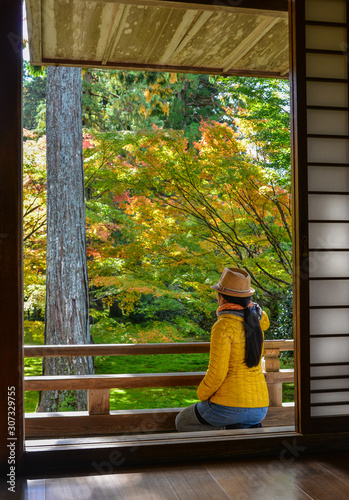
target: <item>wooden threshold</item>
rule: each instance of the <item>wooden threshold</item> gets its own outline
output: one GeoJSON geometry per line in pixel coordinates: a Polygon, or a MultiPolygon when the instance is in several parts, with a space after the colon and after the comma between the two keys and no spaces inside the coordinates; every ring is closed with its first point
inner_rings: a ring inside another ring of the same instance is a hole
{"type": "MultiPolygon", "coordinates": [[[[30,413],[26,414],[25,422],[26,438],[48,438],[53,436],[57,438],[72,437],[101,436],[121,434],[167,432],[175,432],[175,417],[182,408],[159,408],[144,410],[112,410],[108,415],[89,415],[87,411],[75,412],[45,413],[30,413]]],[[[267,428],[294,425],[295,420],[294,413],[294,403],[284,403],[282,407],[270,407],[267,416],[263,422],[263,427],[267,428]]],[[[31,444],[30,439],[26,443],[31,444]]]]}
{"type": "Polygon", "coordinates": [[[217,460],[247,457],[276,456],[293,459],[303,453],[349,449],[349,433],[303,435],[294,431],[294,427],[280,427],[272,429],[255,429],[186,433],[145,435],[110,437],[101,442],[101,438],[87,438],[76,440],[36,440],[26,445],[23,472],[28,478],[45,477],[56,473],[70,475],[78,473],[89,474],[100,474],[120,472],[141,465],[161,465],[177,463],[182,464],[200,460],[217,460]]]}
{"type": "Polygon", "coordinates": [[[295,426],[281,426],[275,427],[256,429],[237,429],[231,430],[209,431],[186,432],[145,434],[126,435],[116,436],[95,436],[75,438],[49,439],[34,439],[26,441],[26,451],[30,452],[55,449],[59,450],[83,446],[89,446],[95,448],[102,446],[112,446],[122,444],[132,444],[136,441],[140,443],[152,443],[177,440],[184,441],[190,440],[195,437],[200,441],[212,438],[224,439],[227,437],[245,436],[264,434],[269,434],[295,432],[295,426]]]}

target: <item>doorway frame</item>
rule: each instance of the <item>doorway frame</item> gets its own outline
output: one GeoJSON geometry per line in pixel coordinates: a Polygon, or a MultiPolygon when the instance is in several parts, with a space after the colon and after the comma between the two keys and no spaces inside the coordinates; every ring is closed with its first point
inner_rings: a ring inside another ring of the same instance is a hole
{"type": "MultiPolygon", "coordinates": [[[[275,432],[214,435],[189,435],[172,439],[143,440],[131,439],[118,443],[107,442],[102,446],[92,442],[73,443],[57,446],[52,443],[25,449],[24,442],[23,346],[22,269],[22,83],[22,0],[1,0],[2,18],[0,22],[0,42],[5,51],[3,60],[6,77],[0,81],[1,88],[0,99],[3,119],[0,123],[0,168],[2,185],[0,250],[2,281],[6,286],[0,287],[0,310],[3,352],[7,354],[1,363],[0,374],[2,402],[8,397],[8,387],[16,386],[16,411],[15,422],[16,438],[14,442],[16,469],[33,477],[55,471],[63,472],[82,471],[98,472],[95,466],[103,464],[105,472],[111,472],[141,464],[146,465],[158,463],[252,456],[278,455],[280,463],[286,457],[293,459],[303,452],[346,449],[349,444],[349,432],[324,432],[320,429],[314,432],[306,418],[309,401],[309,379],[305,361],[309,356],[309,338],[302,338],[301,331],[308,326],[303,323],[309,315],[304,313],[304,302],[308,303],[309,294],[302,273],[294,273],[295,376],[296,430],[284,432],[281,428],[275,432]]],[[[300,0],[289,0],[290,27],[292,110],[291,130],[294,209],[294,269],[303,269],[306,250],[304,236],[304,224],[300,216],[306,208],[302,185],[305,173],[300,168],[304,164],[306,152],[304,145],[305,130],[297,115],[304,103],[304,90],[298,84],[296,69],[305,57],[297,48],[295,36],[301,19],[295,7],[305,3],[300,0]]],[[[8,472],[9,449],[6,444],[10,441],[7,406],[0,413],[0,460],[1,468],[8,472]]]]}

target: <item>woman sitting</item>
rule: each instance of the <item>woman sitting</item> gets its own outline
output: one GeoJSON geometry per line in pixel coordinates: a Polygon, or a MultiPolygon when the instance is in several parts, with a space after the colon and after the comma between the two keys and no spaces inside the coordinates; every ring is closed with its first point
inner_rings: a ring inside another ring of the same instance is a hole
{"type": "Polygon", "coordinates": [[[263,333],[269,326],[268,316],[257,303],[250,301],[255,290],[250,286],[250,276],[245,270],[237,268],[225,268],[217,285],[211,286],[217,293],[218,304],[217,315],[218,319],[212,328],[209,365],[205,376],[198,387],[197,394],[201,402],[194,404],[183,410],[176,416],[176,427],[178,431],[197,431],[239,428],[261,427],[261,422],[266,416],[269,402],[268,391],[261,365],[261,361],[263,345],[263,333]]]}

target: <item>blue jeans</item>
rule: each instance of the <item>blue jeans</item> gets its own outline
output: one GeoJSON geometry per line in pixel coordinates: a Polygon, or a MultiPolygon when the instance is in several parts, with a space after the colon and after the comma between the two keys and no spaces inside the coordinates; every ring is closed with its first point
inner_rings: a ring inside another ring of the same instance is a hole
{"type": "Polygon", "coordinates": [[[225,406],[213,403],[208,400],[197,403],[197,409],[202,418],[210,424],[214,426],[219,427],[234,424],[241,424],[241,428],[248,428],[261,422],[265,417],[269,407],[252,408],[234,407],[225,406]]]}

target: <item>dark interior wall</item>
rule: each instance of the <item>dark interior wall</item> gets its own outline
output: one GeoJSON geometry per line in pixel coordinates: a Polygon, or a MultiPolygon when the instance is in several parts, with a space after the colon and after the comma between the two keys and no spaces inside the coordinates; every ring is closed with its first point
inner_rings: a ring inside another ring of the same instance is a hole
{"type": "Polygon", "coordinates": [[[22,233],[21,225],[22,211],[22,112],[21,99],[22,77],[22,0],[0,0],[0,43],[1,65],[0,90],[0,253],[0,338],[1,352],[0,375],[0,466],[7,474],[11,472],[10,466],[16,466],[13,470],[17,474],[23,451],[23,393],[22,376],[23,364],[22,337],[23,333],[22,308],[22,233]]]}

